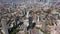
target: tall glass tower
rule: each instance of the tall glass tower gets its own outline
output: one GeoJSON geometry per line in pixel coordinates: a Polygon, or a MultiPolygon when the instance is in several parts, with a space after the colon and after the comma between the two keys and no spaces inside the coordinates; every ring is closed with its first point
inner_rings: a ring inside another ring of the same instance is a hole
{"type": "Polygon", "coordinates": [[[32,16],[29,16],[29,25],[33,24],[32,23],[32,16]]]}

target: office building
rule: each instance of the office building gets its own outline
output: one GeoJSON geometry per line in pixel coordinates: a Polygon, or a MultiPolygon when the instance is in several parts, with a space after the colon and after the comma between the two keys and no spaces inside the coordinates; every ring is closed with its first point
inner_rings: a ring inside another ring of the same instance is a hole
{"type": "Polygon", "coordinates": [[[32,23],[32,16],[29,16],[29,25],[33,24],[32,23]]]}

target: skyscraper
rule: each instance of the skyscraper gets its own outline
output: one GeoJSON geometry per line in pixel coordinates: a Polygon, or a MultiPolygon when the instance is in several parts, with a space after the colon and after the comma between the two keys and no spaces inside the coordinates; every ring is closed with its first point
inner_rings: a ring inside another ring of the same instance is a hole
{"type": "Polygon", "coordinates": [[[6,19],[2,19],[1,21],[3,33],[5,34],[9,34],[8,31],[7,23],[6,19]]]}
{"type": "Polygon", "coordinates": [[[32,23],[32,16],[30,16],[29,19],[29,25],[33,24],[32,23]]]}

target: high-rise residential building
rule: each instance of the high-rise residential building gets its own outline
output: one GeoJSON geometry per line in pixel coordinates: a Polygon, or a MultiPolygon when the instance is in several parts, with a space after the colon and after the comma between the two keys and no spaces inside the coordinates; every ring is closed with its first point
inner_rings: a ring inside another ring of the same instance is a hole
{"type": "Polygon", "coordinates": [[[2,19],[1,21],[3,33],[5,34],[9,34],[8,31],[7,20],[6,19],[2,19]]]}
{"type": "Polygon", "coordinates": [[[29,15],[29,11],[28,10],[26,16],[28,19],[29,15]]]}
{"type": "Polygon", "coordinates": [[[35,0],[38,2],[44,2],[45,3],[50,1],[52,0],[35,0]]]}
{"type": "Polygon", "coordinates": [[[26,9],[25,7],[22,11],[22,14],[25,15],[26,15],[27,10],[26,9]]]}
{"type": "Polygon", "coordinates": [[[35,24],[39,24],[40,22],[40,14],[38,12],[36,18],[37,23],[35,24]]]}
{"type": "Polygon", "coordinates": [[[42,27],[45,32],[46,30],[46,20],[43,20],[42,27]]]}

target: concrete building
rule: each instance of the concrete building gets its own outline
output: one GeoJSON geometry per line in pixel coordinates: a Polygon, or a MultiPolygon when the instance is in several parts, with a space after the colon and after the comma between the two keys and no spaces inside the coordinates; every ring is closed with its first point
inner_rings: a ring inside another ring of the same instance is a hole
{"type": "Polygon", "coordinates": [[[2,19],[1,21],[3,33],[5,34],[9,34],[8,31],[7,23],[6,19],[2,19]]]}
{"type": "Polygon", "coordinates": [[[31,30],[31,34],[39,34],[38,30],[39,32],[39,30],[35,29],[35,28],[31,30]]]}
{"type": "Polygon", "coordinates": [[[20,31],[16,34],[25,34],[25,32],[24,31],[20,31]]]}
{"type": "Polygon", "coordinates": [[[33,29],[29,29],[28,32],[28,34],[43,34],[43,33],[34,27],[33,29]]]}

